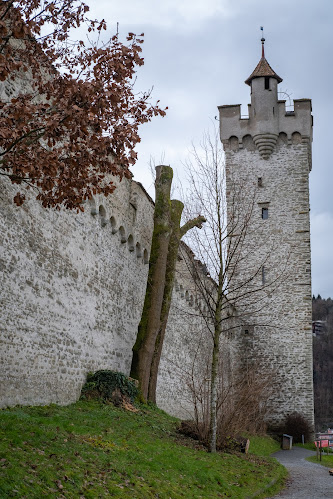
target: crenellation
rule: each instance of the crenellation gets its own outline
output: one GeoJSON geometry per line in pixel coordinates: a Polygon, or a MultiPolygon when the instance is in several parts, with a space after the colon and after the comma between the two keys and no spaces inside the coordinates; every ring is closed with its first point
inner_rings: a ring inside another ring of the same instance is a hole
{"type": "MultiPolygon", "coordinates": [[[[279,80],[274,77],[269,77],[269,84],[266,89],[266,78],[262,76],[252,78],[251,85],[251,102],[248,106],[249,117],[245,119],[241,116],[241,105],[222,106],[218,107],[220,115],[220,130],[221,140],[226,151],[230,149],[236,152],[243,149],[244,136],[252,139],[255,147],[259,150],[261,157],[267,160],[274,150],[283,144],[294,145],[304,142],[309,144],[312,140],[312,126],[313,122],[311,113],[312,109],[310,99],[300,99],[294,100],[294,108],[292,112],[286,110],[285,100],[278,100],[277,84],[279,80]]],[[[310,146],[305,159],[311,154],[310,146]]]]}

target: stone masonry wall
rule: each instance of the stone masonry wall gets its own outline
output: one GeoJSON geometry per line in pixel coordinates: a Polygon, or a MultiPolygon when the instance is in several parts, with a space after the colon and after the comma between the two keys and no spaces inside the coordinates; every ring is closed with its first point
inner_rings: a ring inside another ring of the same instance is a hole
{"type": "MultiPolygon", "coordinates": [[[[23,404],[33,405],[54,403],[67,404],[77,400],[87,372],[107,368],[129,374],[133,346],[142,309],[148,270],[150,244],[153,226],[153,203],[140,184],[130,180],[120,182],[114,194],[86,204],[84,213],[48,210],[42,208],[36,200],[30,198],[20,209],[11,201],[17,189],[1,177],[0,194],[0,401],[1,407],[23,404]]],[[[176,415],[181,415],[191,410],[190,396],[186,391],[185,379],[171,366],[184,364],[184,358],[191,362],[191,341],[197,330],[188,319],[193,304],[175,292],[165,344],[166,355],[162,356],[158,390],[159,406],[176,415]]],[[[188,282],[179,274],[178,279],[183,289],[187,290],[188,282]]]]}
{"type": "Polygon", "coordinates": [[[201,296],[197,291],[191,276],[189,267],[193,261],[184,250],[185,246],[181,245],[177,264],[175,284],[173,292],[172,301],[168,323],[167,336],[160,365],[157,390],[157,404],[168,412],[168,407],[173,405],[175,399],[178,404],[177,414],[185,419],[193,418],[193,389],[201,384],[207,376],[206,371],[209,361],[212,344],[212,339],[205,322],[202,318],[202,314],[205,314],[207,310],[201,296]]]}

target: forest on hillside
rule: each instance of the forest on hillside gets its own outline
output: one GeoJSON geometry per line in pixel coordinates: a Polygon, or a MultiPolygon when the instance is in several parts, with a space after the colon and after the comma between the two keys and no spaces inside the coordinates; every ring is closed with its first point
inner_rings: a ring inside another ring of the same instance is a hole
{"type": "Polygon", "coordinates": [[[324,321],[322,331],[313,338],[313,355],[314,385],[315,416],[317,431],[319,431],[333,426],[333,302],[332,298],[324,299],[319,295],[315,298],[313,295],[312,304],[312,321],[324,321]]]}

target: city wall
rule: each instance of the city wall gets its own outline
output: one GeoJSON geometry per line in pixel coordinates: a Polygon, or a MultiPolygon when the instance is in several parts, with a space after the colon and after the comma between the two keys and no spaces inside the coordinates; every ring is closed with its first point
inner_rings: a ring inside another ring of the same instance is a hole
{"type": "MultiPolygon", "coordinates": [[[[113,195],[87,202],[84,213],[44,209],[32,196],[19,208],[11,201],[17,189],[5,178],[0,178],[0,274],[1,278],[0,297],[0,406],[51,404],[68,404],[78,399],[87,372],[102,369],[110,369],[129,374],[133,347],[142,309],[147,277],[150,247],[153,225],[153,202],[141,185],[132,180],[121,180],[113,195]]],[[[188,417],[192,409],[191,394],[187,387],[191,369],[200,341],[207,345],[207,341],[203,341],[204,329],[198,314],[199,304],[194,295],[194,287],[189,275],[185,257],[179,256],[177,275],[164,349],[161,361],[157,392],[157,405],[178,416],[188,417]]]]}

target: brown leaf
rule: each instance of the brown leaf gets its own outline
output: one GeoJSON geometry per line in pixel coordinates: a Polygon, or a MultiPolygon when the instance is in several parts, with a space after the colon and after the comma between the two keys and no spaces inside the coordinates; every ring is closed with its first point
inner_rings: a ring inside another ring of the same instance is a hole
{"type": "Polygon", "coordinates": [[[64,488],[60,480],[56,480],[55,482],[58,488],[61,490],[64,488]]]}
{"type": "Polygon", "coordinates": [[[20,206],[24,203],[25,199],[25,196],[20,193],[17,193],[14,197],[13,199],[14,203],[18,206],[20,206]]]}

